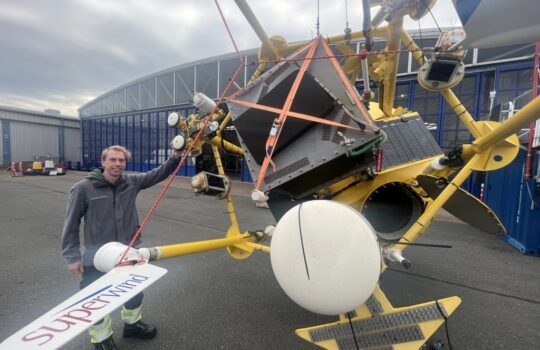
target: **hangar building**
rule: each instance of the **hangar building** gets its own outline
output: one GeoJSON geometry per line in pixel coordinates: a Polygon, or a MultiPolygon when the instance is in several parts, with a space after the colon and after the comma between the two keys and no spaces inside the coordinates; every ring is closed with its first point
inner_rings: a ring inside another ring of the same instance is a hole
{"type": "Polygon", "coordinates": [[[4,106],[0,106],[0,127],[2,138],[0,145],[0,165],[7,166],[12,162],[31,162],[35,160],[42,160],[50,159],[57,163],[72,164],[73,168],[80,160],[80,120],[76,117],[60,115],[58,111],[52,110],[41,112],[4,106]]]}

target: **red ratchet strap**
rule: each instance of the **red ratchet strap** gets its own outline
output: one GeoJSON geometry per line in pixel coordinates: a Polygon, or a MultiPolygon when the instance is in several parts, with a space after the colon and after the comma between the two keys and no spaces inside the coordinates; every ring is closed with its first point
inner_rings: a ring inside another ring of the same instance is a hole
{"type": "MultiPolygon", "coordinates": [[[[347,125],[306,114],[289,111],[287,114],[288,117],[296,118],[328,125],[356,130],[362,131],[359,128],[347,125]]],[[[228,100],[229,102],[248,107],[266,111],[273,113],[280,114],[282,110],[272,107],[245,101],[237,100],[228,100]]]]}
{"type": "MultiPolygon", "coordinates": [[[[280,115],[275,119],[266,142],[265,149],[266,156],[261,167],[257,180],[255,190],[260,190],[264,178],[270,164],[273,165],[272,158],[273,153],[287,117],[291,117],[339,127],[357,130],[361,129],[309,115],[290,111],[295,96],[302,79],[311,61],[317,57],[312,57],[319,43],[322,44],[323,48],[328,55],[326,58],[330,60],[340,79],[344,85],[349,96],[358,107],[367,124],[373,125],[372,121],[359,98],[356,91],[347,78],[336,59],[330,55],[332,55],[331,49],[325,41],[319,36],[303,49],[298,52],[293,56],[288,58],[288,60],[296,59],[299,54],[309,48],[309,50],[304,60],[286,99],[282,109],[275,108],[250,102],[233,99],[229,99],[230,102],[248,107],[262,110],[280,115]]],[[[235,93],[231,98],[236,96],[235,93]]]]}
{"type": "Polygon", "coordinates": [[[259,190],[261,183],[270,163],[272,163],[271,159],[278,139],[279,139],[283,125],[286,120],[296,94],[302,79],[311,61],[317,45],[317,40],[313,40],[309,46],[309,50],[304,61],[301,66],[299,71],[296,76],[291,88],[278,117],[275,120],[265,146],[266,157],[264,159],[257,181],[255,190],[259,190]]]}

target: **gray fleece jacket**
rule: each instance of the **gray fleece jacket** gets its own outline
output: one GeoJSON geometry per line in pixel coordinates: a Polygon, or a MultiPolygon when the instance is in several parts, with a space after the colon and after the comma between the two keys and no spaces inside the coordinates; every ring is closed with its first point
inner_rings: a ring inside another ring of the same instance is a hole
{"type": "MultiPolygon", "coordinates": [[[[84,253],[82,259],[85,266],[93,265],[93,259],[97,250],[106,243],[116,241],[127,244],[131,241],[139,226],[136,204],[136,197],[139,191],[150,187],[166,179],[175,169],[179,161],[173,156],[160,166],[146,173],[140,174],[123,174],[122,178],[114,185],[107,182],[103,176],[103,169],[97,169],[92,172],[84,179],[78,182],[73,186],[68,200],[61,245],[62,249],[62,256],[70,263],[81,261],[81,247],[79,230],[82,217],[84,220],[84,253]]],[[[141,242],[140,235],[134,245],[138,246],[141,242]]]]}

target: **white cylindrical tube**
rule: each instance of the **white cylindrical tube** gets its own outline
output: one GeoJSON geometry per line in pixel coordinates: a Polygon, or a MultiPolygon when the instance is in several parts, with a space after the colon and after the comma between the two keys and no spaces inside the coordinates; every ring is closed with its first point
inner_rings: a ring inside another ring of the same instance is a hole
{"type": "Polygon", "coordinates": [[[206,114],[209,113],[215,108],[216,104],[213,100],[204,94],[202,93],[198,92],[194,94],[193,98],[193,102],[196,107],[202,112],[206,114]]]}

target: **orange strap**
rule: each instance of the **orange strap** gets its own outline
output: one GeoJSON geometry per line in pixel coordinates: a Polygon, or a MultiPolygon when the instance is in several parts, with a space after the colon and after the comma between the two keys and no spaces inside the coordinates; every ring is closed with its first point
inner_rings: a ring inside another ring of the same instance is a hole
{"type": "MultiPolygon", "coordinates": [[[[310,115],[289,111],[287,114],[288,117],[291,117],[319,123],[338,127],[351,129],[361,131],[361,129],[356,127],[351,126],[328,120],[310,115]]],[[[227,101],[236,104],[269,112],[278,114],[282,113],[280,109],[250,102],[238,100],[229,100],[227,101]]]]}
{"type": "Polygon", "coordinates": [[[265,146],[266,157],[265,157],[259,173],[255,189],[259,190],[269,165],[276,145],[282,130],[283,125],[286,120],[296,94],[302,79],[310,63],[317,46],[317,40],[315,40],[308,46],[309,50],[292,85],[288,95],[277,119],[275,119],[265,146]]]}
{"type": "Polygon", "coordinates": [[[309,115],[290,111],[294,99],[304,75],[313,58],[314,53],[320,42],[335,70],[346,89],[350,97],[360,110],[361,114],[369,125],[373,125],[372,121],[357,93],[356,89],[352,86],[336,59],[333,56],[331,49],[321,36],[318,37],[302,49],[295,53],[293,57],[296,58],[308,48],[308,51],[291,87],[282,109],[267,106],[249,102],[233,99],[240,92],[238,91],[229,98],[229,102],[278,114],[280,115],[274,121],[265,145],[265,151],[266,155],[263,161],[257,180],[255,190],[259,190],[261,186],[269,165],[271,164],[275,167],[272,161],[272,156],[287,117],[297,118],[328,125],[351,129],[361,130],[357,128],[309,115]]]}
{"type": "Polygon", "coordinates": [[[350,96],[354,101],[360,110],[364,118],[369,125],[373,125],[372,121],[359,98],[356,90],[350,83],[348,79],[341,68],[337,60],[333,57],[333,53],[328,45],[325,40],[320,40],[325,51],[329,58],[328,58],[334,67],[345,87],[350,96]]]}

